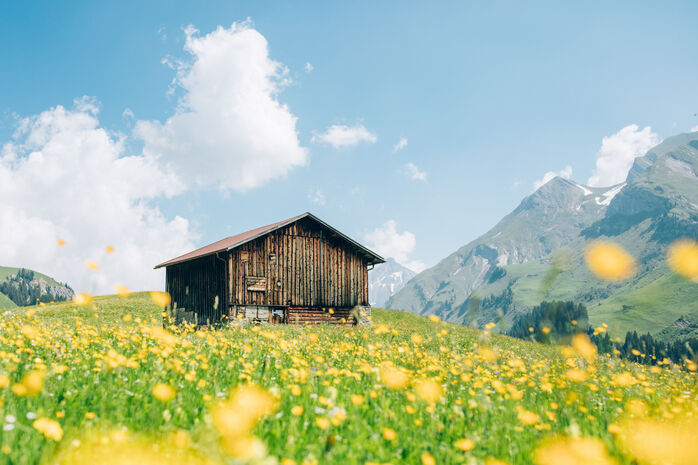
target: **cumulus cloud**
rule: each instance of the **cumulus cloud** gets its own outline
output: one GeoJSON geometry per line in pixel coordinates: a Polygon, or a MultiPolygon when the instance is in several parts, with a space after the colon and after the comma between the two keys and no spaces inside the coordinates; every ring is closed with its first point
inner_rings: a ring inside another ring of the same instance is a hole
{"type": "Polygon", "coordinates": [[[153,203],[155,199],[177,195],[185,187],[172,172],[162,168],[153,156],[127,156],[124,152],[124,136],[111,134],[99,125],[98,102],[85,98],[77,101],[72,109],[57,106],[39,114],[22,119],[12,139],[3,143],[0,153],[0,264],[32,268],[69,283],[77,292],[111,293],[116,282],[139,289],[163,288],[164,274],[151,270],[157,263],[193,248],[194,236],[187,221],[180,217],[166,218],[153,203]],[[88,259],[101,265],[99,270],[91,271],[84,265],[88,259]],[[106,245],[114,246],[114,253],[106,254],[106,245]],[[58,246],[57,239],[65,241],[63,248],[58,246]]]}
{"type": "Polygon", "coordinates": [[[419,169],[416,165],[409,161],[404,167],[405,173],[410,179],[418,181],[426,181],[427,177],[427,173],[419,169]]]}
{"type": "Polygon", "coordinates": [[[394,145],[393,150],[394,153],[399,151],[406,147],[408,145],[408,141],[407,138],[401,137],[398,142],[394,145]]]}
{"type": "Polygon", "coordinates": [[[647,126],[640,130],[637,124],[631,124],[612,135],[603,138],[601,147],[597,155],[596,166],[587,182],[588,186],[601,187],[610,186],[624,182],[635,158],[643,155],[651,148],[659,143],[659,137],[647,126]]]}
{"type": "Polygon", "coordinates": [[[572,167],[568,164],[565,168],[557,172],[551,171],[546,172],[541,179],[534,181],[534,190],[536,190],[554,178],[558,176],[565,179],[570,179],[572,175],[572,167]]]}
{"type": "Polygon", "coordinates": [[[392,219],[370,232],[364,235],[364,239],[368,246],[386,258],[392,258],[399,263],[408,268],[416,272],[420,272],[426,268],[422,261],[409,259],[416,246],[416,238],[414,234],[408,231],[398,232],[396,221],[392,219]]]}
{"type": "Polygon", "coordinates": [[[326,204],[326,200],[324,195],[322,191],[320,189],[317,189],[309,191],[308,195],[308,199],[313,203],[318,205],[323,206],[326,204]]]}
{"type": "Polygon", "coordinates": [[[314,70],[314,66],[309,62],[306,62],[304,67],[306,72],[309,73],[313,71],[314,70]]]}
{"type": "Polygon", "coordinates": [[[174,86],[182,92],[174,115],[165,121],[138,121],[133,134],[144,141],[144,155],[165,159],[181,177],[201,186],[212,186],[239,191],[246,191],[285,175],[292,169],[306,164],[308,159],[307,149],[300,145],[296,129],[296,118],[287,106],[279,101],[278,96],[288,83],[288,71],[282,64],[270,59],[267,39],[247,23],[233,23],[229,28],[220,27],[203,37],[191,26],[186,29],[185,49],[190,59],[182,61],[167,60],[176,71],[174,86]]]}
{"type": "Polygon", "coordinates": [[[374,144],[377,140],[377,136],[373,134],[360,124],[353,125],[355,126],[339,125],[332,125],[324,133],[315,133],[312,138],[312,142],[319,142],[328,144],[337,149],[352,147],[362,143],[374,144]]]}

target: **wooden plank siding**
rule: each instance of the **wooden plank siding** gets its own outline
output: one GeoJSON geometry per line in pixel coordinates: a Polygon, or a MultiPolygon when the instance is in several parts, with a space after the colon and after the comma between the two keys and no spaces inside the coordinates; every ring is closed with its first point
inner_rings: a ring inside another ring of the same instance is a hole
{"type": "Polygon", "coordinates": [[[351,249],[343,242],[329,235],[314,223],[302,220],[242,245],[230,251],[228,257],[229,280],[228,285],[229,305],[247,305],[309,307],[353,307],[359,305],[368,305],[368,280],[366,259],[351,249]],[[266,290],[262,292],[248,289],[248,278],[266,278],[266,290]]]}
{"type": "Polygon", "coordinates": [[[224,255],[218,259],[215,255],[206,256],[195,260],[166,267],[166,290],[171,296],[173,308],[195,313],[198,319],[199,324],[212,324],[220,321],[225,310],[226,294],[226,282],[227,276],[224,255]]]}

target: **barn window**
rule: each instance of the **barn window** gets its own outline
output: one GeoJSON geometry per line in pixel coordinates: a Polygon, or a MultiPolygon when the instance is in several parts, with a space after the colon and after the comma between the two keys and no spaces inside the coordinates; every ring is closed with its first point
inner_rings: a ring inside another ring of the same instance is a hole
{"type": "Polygon", "coordinates": [[[266,278],[262,277],[248,276],[246,279],[246,286],[248,291],[253,291],[262,292],[266,291],[266,278]]]}

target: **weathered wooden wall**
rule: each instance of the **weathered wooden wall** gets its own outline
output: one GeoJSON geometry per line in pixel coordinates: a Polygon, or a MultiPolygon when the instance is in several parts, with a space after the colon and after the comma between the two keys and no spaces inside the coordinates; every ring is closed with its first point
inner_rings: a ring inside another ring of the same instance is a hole
{"type": "Polygon", "coordinates": [[[225,255],[221,254],[221,259],[213,255],[205,256],[194,260],[166,267],[166,290],[171,296],[173,308],[184,309],[195,312],[200,325],[218,323],[226,310],[226,266],[225,255]]]}
{"type": "Polygon", "coordinates": [[[366,258],[358,253],[345,241],[333,236],[314,222],[302,220],[234,249],[228,255],[228,285],[229,305],[256,305],[306,307],[353,307],[357,305],[368,305],[368,282],[366,258]]]}

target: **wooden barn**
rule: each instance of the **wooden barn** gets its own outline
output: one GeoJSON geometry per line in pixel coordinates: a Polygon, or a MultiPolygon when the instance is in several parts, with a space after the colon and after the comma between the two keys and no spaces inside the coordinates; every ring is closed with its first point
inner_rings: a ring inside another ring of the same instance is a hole
{"type": "Polygon", "coordinates": [[[368,270],[376,264],[383,263],[384,259],[308,212],[292,218],[226,238],[158,265],[154,268],[166,267],[166,290],[172,296],[171,312],[178,322],[185,321],[200,325],[212,325],[244,319],[255,322],[302,324],[311,323],[356,324],[370,313],[368,290],[368,270]]]}

